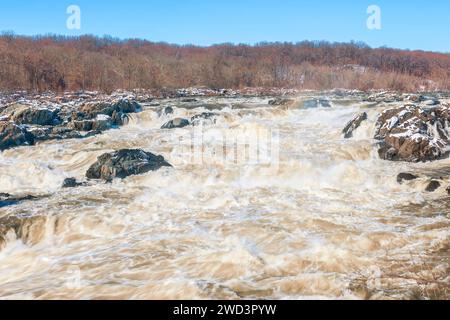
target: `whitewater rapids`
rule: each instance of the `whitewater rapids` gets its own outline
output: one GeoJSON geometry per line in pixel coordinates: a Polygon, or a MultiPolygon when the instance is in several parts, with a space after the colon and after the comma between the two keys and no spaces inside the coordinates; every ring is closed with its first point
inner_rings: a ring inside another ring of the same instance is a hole
{"type": "MultiPolygon", "coordinates": [[[[30,220],[26,239],[19,239],[10,232],[0,252],[0,298],[40,299],[376,299],[430,297],[449,298],[450,262],[450,200],[443,187],[434,193],[425,192],[426,181],[420,180],[401,185],[396,180],[398,173],[408,171],[434,172],[450,165],[450,160],[414,164],[379,160],[373,138],[375,121],[384,106],[370,107],[361,102],[343,103],[333,102],[331,108],[306,109],[269,106],[263,98],[235,99],[204,98],[205,102],[226,105],[213,111],[219,115],[217,123],[203,128],[206,135],[205,148],[222,147],[222,135],[260,128],[276,131],[278,150],[272,164],[238,162],[226,165],[204,155],[201,163],[192,162],[188,149],[180,143],[180,138],[195,128],[160,130],[161,125],[173,117],[158,116],[158,107],[144,106],[143,112],[132,115],[129,125],[83,140],[55,141],[8,150],[0,154],[0,193],[43,195],[43,199],[0,208],[0,217],[19,216],[30,220]],[[71,176],[83,181],[86,171],[100,154],[124,148],[140,148],[162,156],[175,167],[108,183],[98,183],[74,189],[60,189],[64,179],[71,176]],[[367,111],[369,120],[356,130],[352,139],[344,139],[341,130],[360,111],[367,111]]],[[[175,107],[175,117],[189,117],[209,110],[202,108],[186,108],[179,102],[164,99],[160,104],[175,107]]]]}

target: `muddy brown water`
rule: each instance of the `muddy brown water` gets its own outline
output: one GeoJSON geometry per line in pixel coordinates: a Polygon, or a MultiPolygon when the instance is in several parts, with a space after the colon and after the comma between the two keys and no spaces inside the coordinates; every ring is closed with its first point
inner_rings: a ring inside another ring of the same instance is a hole
{"type": "MultiPolygon", "coordinates": [[[[429,176],[440,175],[450,166],[450,160],[419,164],[385,162],[378,159],[372,138],[377,115],[384,107],[368,107],[362,103],[334,102],[332,108],[302,109],[267,106],[267,99],[205,99],[198,104],[219,104],[217,123],[202,128],[201,160],[195,159],[190,139],[195,128],[168,131],[159,129],[168,117],[159,117],[156,108],[148,107],[141,113],[133,115],[128,125],[85,140],[56,141],[6,151],[0,154],[0,192],[47,196],[41,199],[0,208],[4,229],[0,255],[0,298],[41,299],[268,299],[380,299],[449,298],[450,199],[443,187],[432,193],[424,192],[429,176]],[[174,167],[105,184],[99,183],[74,189],[60,189],[65,177],[75,177],[82,181],[87,168],[103,153],[122,148],[141,148],[164,156],[174,167]],[[268,161],[237,161],[232,157],[243,151],[223,148],[225,136],[235,142],[244,135],[260,130],[271,133],[272,144],[279,152],[266,152],[265,146],[260,146],[268,161]],[[368,111],[369,119],[356,132],[352,139],[344,140],[340,132],[347,122],[360,110],[368,111]],[[396,180],[397,174],[406,171],[421,172],[425,175],[418,180],[399,185],[396,180]],[[233,160],[226,162],[213,151],[222,149],[233,160]]],[[[161,101],[161,105],[175,105],[175,116],[188,117],[211,109],[161,101]]]]}

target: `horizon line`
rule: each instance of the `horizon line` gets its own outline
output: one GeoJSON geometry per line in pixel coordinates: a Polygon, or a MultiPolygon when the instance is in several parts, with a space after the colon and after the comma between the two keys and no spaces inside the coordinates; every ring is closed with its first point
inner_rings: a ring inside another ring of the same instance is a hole
{"type": "Polygon", "coordinates": [[[287,45],[298,45],[310,43],[315,44],[342,45],[354,45],[364,47],[375,50],[380,49],[386,49],[410,52],[422,52],[449,55],[450,51],[438,51],[423,49],[416,49],[392,47],[386,45],[375,47],[370,45],[363,41],[355,40],[351,40],[348,42],[325,40],[307,40],[307,39],[295,41],[270,41],[264,40],[251,43],[237,42],[221,42],[204,45],[192,43],[178,43],[161,40],[151,40],[146,38],[132,37],[120,37],[106,34],[100,35],[89,33],[78,35],[72,35],[53,33],[35,34],[31,35],[23,34],[18,34],[12,30],[0,30],[0,37],[27,38],[33,40],[39,40],[47,38],[64,38],[68,40],[77,39],[88,37],[104,40],[109,40],[118,43],[123,42],[121,43],[136,41],[146,42],[150,44],[163,44],[171,46],[186,47],[209,48],[221,46],[225,45],[254,47],[266,45],[282,44],[287,45]]]}

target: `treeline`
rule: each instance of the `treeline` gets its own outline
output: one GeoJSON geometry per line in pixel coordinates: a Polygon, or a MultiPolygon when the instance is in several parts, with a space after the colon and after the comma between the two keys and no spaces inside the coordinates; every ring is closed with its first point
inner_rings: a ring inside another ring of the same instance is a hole
{"type": "Polygon", "coordinates": [[[212,88],[275,87],[307,89],[351,88],[364,90],[371,89],[417,90],[450,89],[450,54],[415,51],[407,51],[384,48],[373,49],[361,43],[302,42],[298,43],[261,43],[255,46],[224,44],[207,47],[170,45],[139,40],[120,40],[108,37],[101,38],[90,36],[73,37],[53,36],[27,37],[4,34],[0,37],[0,90],[58,91],[71,90],[99,90],[108,92],[117,89],[131,89],[138,88],[149,89],[206,86],[212,88]]]}

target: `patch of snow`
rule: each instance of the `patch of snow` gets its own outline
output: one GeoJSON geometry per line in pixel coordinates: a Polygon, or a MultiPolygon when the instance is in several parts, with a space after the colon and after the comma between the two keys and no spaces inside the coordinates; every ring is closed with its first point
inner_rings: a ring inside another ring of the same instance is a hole
{"type": "Polygon", "coordinates": [[[98,114],[100,115],[97,115],[96,120],[99,121],[107,121],[111,120],[111,117],[107,115],[102,114],[98,114]]]}
{"type": "Polygon", "coordinates": [[[399,123],[399,118],[396,116],[395,116],[391,118],[388,123],[388,129],[391,130],[399,123]]]}

